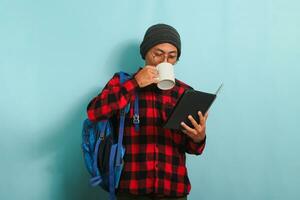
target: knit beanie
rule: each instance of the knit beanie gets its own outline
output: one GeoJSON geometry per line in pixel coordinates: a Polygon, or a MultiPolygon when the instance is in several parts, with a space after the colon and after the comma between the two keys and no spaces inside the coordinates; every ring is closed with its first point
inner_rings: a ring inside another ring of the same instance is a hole
{"type": "Polygon", "coordinates": [[[148,28],[144,36],[144,38],[141,44],[140,45],[140,53],[143,59],[145,59],[145,56],[148,51],[154,46],[163,43],[169,43],[173,45],[177,48],[178,54],[178,58],[180,57],[181,51],[181,43],[180,36],[176,29],[173,27],[169,25],[165,24],[157,24],[148,28]]]}

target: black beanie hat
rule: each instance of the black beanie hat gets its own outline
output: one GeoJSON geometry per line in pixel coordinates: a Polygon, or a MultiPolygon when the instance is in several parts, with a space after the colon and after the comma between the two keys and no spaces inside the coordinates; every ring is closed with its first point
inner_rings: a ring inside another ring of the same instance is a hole
{"type": "Polygon", "coordinates": [[[169,43],[173,45],[177,48],[178,54],[178,58],[180,57],[181,51],[181,43],[180,36],[176,29],[173,27],[169,25],[165,24],[157,24],[148,28],[146,32],[143,40],[140,46],[140,53],[143,59],[145,59],[145,56],[148,51],[154,46],[158,44],[165,43],[169,43]]]}

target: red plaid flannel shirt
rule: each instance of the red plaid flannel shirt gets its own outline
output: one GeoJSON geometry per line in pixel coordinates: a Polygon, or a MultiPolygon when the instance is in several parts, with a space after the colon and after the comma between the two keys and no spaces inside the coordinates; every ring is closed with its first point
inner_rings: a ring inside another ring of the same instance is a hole
{"type": "Polygon", "coordinates": [[[148,195],[171,197],[176,197],[185,196],[190,192],[191,186],[187,175],[186,160],[186,152],[192,154],[201,154],[205,146],[205,140],[200,143],[195,143],[187,136],[181,132],[162,128],[163,123],[165,122],[176,103],[178,99],[189,86],[176,79],[176,85],[170,90],[163,91],[159,89],[154,84],[140,89],[134,77],[120,85],[119,75],[115,74],[105,87],[102,92],[89,103],[87,110],[88,118],[93,121],[105,120],[114,114],[118,115],[119,111],[131,102],[130,110],[126,117],[123,142],[126,149],[124,160],[124,166],[119,184],[118,191],[138,195],[148,195]],[[139,96],[139,100],[140,130],[137,132],[133,123],[134,105],[135,94],[139,96]]]}

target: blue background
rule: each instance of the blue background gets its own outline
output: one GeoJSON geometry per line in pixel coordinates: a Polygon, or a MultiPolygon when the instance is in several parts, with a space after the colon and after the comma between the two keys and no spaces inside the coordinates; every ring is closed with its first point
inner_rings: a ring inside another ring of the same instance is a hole
{"type": "Polygon", "coordinates": [[[285,200],[300,199],[300,146],[299,115],[300,109],[300,70],[299,66],[300,46],[300,2],[296,0],[230,0],[190,1],[158,0],[103,1],[63,0],[42,1],[36,0],[0,0],[0,132],[1,136],[0,145],[0,199],[49,200],[107,199],[107,195],[98,189],[88,187],[88,175],[84,167],[80,146],[82,121],[86,117],[85,110],[89,100],[99,92],[115,71],[123,70],[133,72],[144,64],[139,54],[139,45],[146,29],[153,24],[161,22],[170,24],[177,28],[182,38],[182,56],[176,67],[176,76],[197,89],[213,93],[222,81],[224,88],[210,111],[207,127],[207,146],[202,156],[188,156],[189,175],[192,185],[190,200],[203,199],[209,200],[230,199],[285,200]]]}

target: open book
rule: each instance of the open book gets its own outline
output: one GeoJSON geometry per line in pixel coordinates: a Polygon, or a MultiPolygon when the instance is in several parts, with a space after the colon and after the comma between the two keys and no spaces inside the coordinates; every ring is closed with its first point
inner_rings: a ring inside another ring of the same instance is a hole
{"type": "Polygon", "coordinates": [[[193,127],[193,126],[188,118],[187,119],[188,115],[192,115],[195,120],[199,123],[199,118],[198,111],[201,111],[203,115],[204,116],[216,98],[223,85],[222,83],[215,94],[208,93],[195,90],[186,90],[180,98],[174,108],[166,122],[163,127],[165,128],[178,130],[183,128],[180,124],[181,122],[185,122],[188,126],[193,127]]]}

